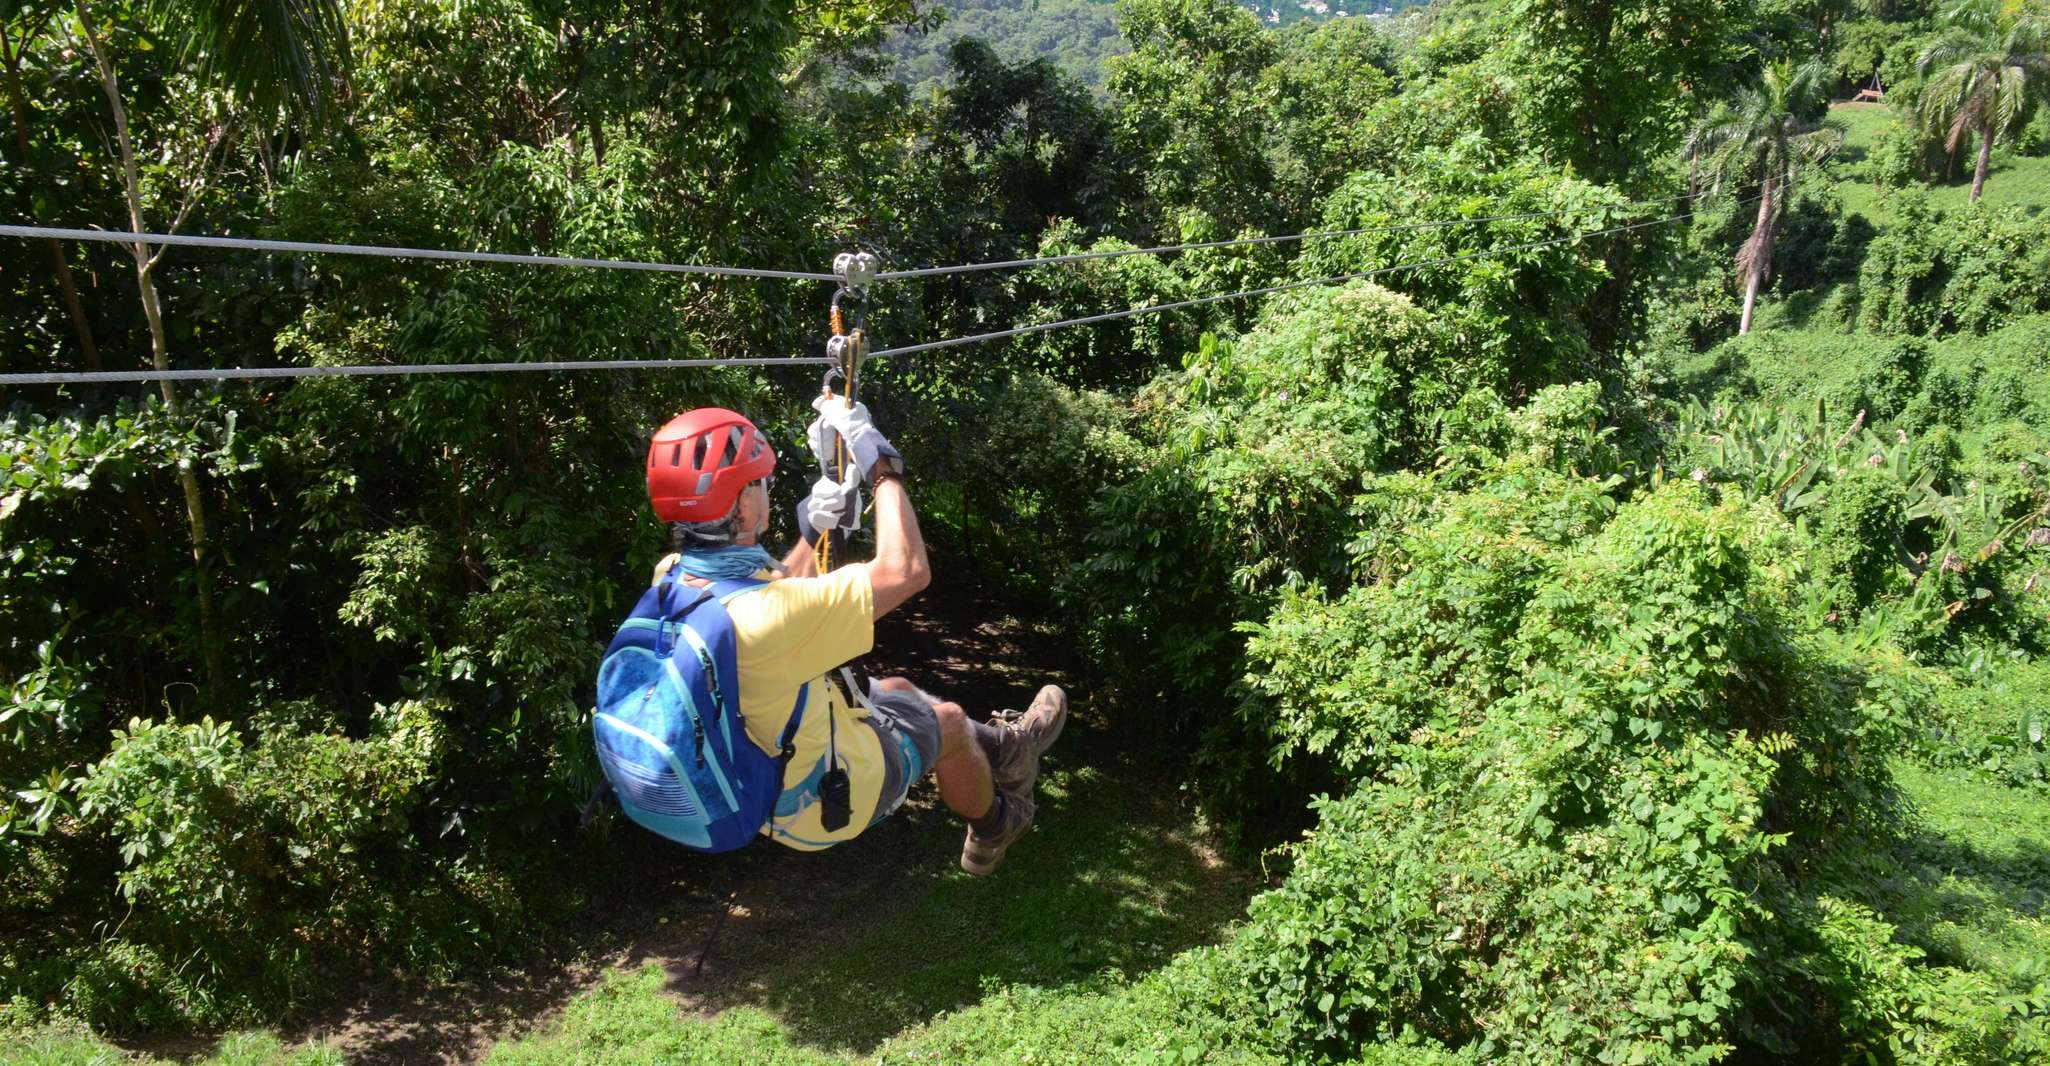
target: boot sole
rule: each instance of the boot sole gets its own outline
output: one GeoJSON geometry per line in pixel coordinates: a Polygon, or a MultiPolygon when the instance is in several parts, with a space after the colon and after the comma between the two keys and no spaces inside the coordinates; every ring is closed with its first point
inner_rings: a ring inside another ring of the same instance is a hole
{"type": "Polygon", "coordinates": [[[1058,738],[1065,726],[1069,713],[1069,701],[1064,690],[1053,684],[1042,687],[1042,694],[1048,689],[1052,689],[1059,693],[1059,712],[1051,728],[1039,744],[1037,755],[1042,756],[1058,738]]]}
{"type": "Polygon", "coordinates": [[[1065,691],[1054,685],[1047,685],[1042,687],[1041,694],[1050,688],[1060,693],[1060,709],[1049,731],[1038,740],[1033,756],[1033,771],[1027,780],[1014,783],[1019,787],[1028,790],[1035,788],[1039,773],[1038,762],[1057,740],[1064,728],[1069,714],[1069,703],[1065,691]]]}

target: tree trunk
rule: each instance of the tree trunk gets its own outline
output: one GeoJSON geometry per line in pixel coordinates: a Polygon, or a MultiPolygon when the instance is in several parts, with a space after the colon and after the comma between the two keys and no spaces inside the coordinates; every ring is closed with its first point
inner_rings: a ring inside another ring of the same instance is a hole
{"type": "MultiPolygon", "coordinates": [[[[211,544],[197,474],[188,463],[181,463],[178,471],[187,514],[201,623],[204,662],[212,700],[217,704],[225,692],[221,635],[210,571],[211,544]]],[[[139,178],[125,106],[122,100],[117,74],[82,0],[75,0],[74,9],[99,69],[101,84],[112,108],[132,231],[146,232],[139,178]]],[[[153,274],[155,259],[150,245],[139,242],[129,247],[137,265],[138,285],[152,344],[152,365],[159,371],[168,370],[168,342],[153,274]]],[[[167,412],[175,421],[181,413],[176,388],[170,380],[158,381],[167,412]]]]}
{"type": "MultiPolygon", "coordinates": [[[[102,369],[101,359],[77,288],[60,243],[54,237],[44,240],[53,273],[65,302],[72,327],[79,342],[86,369],[94,371],[102,369]]],[[[0,38],[0,52],[4,52],[7,91],[15,126],[14,137],[22,166],[29,165],[31,146],[28,134],[30,118],[19,75],[20,62],[27,45],[27,32],[19,48],[10,47],[0,38]]]]}
{"type": "Polygon", "coordinates": [[[1773,223],[1776,205],[1775,180],[1769,177],[1764,181],[1759,209],[1752,236],[1739,252],[1739,266],[1745,272],[1746,287],[1739,335],[1748,334],[1752,326],[1757,295],[1770,269],[1773,238],[1773,223]]]}
{"type": "Polygon", "coordinates": [[[1988,174],[1993,134],[1990,124],[1982,124],[1979,130],[1979,149],[1975,173],[1969,199],[1971,203],[1976,203],[1980,200],[1988,174]]]}

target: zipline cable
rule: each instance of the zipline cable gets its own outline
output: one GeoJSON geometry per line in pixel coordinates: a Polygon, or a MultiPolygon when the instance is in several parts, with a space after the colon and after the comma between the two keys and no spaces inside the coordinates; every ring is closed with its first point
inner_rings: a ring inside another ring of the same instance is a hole
{"type": "MultiPolygon", "coordinates": [[[[837,360],[823,356],[712,359],[470,363],[462,364],[385,364],[296,367],[31,373],[0,374],[0,385],[122,383],[168,380],[277,379],[353,376],[393,376],[619,369],[663,369],[696,367],[831,364],[837,360]]],[[[1559,245],[1684,220],[1697,212],[1692,212],[1539,241],[1311,280],[1149,306],[869,352],[867,358],[902,355],[1132,317],[1360,279],[1559,245]]],[[[0,227],[0,233],[21,227],[0,227]]],[[[1760,199],[1755,195],[1739,205],[1760,199]]]]}
{"type": "MultiPolygon", "coordinates": [[[[1119,258],[1129,256],[1322,239],[1380,233],[1406,232],[1489,222],[1526,220],[1559,217],[1572,212],[1568,209],[1554,212],[1539,212],[1447,219],[1330,231],[1310,231],[1302,233],[1073,254],[878,273],[877,280],[884,281],[1119,258]]],[[[1609,210],[1625,210],[1668,203],[1686,198],[1687,194],[1678,195],[1601,208],[1609,210]]]]}
{"type": "Polygon", "coordinates": [[[1371,270],[1232,293],[1192,299],[986,333],[873,351],[870,358],[904,355],[937,349],[1002,339],[1074,326],[1117,320],[1149,313],[1177,310],[1225,301],[1369,278],[1392,273],[1553,246],[1682,220],[1693,216],[1694,211],[1683,214],[1590,232],[1574,234],[1546,240],[1423,261],[1397,264],[1371,270]]]}
{"type": "Polygon", "coordinates": [[[250,250],[276,254],[332,254],[515,265],[559,266],[797,280],[835,280],[835,276],[825,273],[571,257],[479,252],[354,244],[343,244],[169,234],[158,234],[36,226],[0,225],[0,236],[250,250]]]}
{"type": "Polygon", "coordinates": [[[524,362],[342,365],[319,367],[290,367],[34,373],[0,374],[0,385],[33,384],[116,383],[204,380],[283,379],[334,377],[435,375],[586,370],[703,368],[733,366],[814,365],[831,362],[823,356],[761,357],[524,362]]]}
{"type": "MultiPolygon", "coordinates": [[[[274,254],[331,254],[513,265],[560,266],[778,279],[836,281],[838,276],[828,273],[591,258],[483,252],[340,243],[286,241],[262,239],[0,224],[0,236],[245,250],[274,254]]],[[[1206,249],[1248,246],[1370,234],[1403,232],[1481,223],[1561,217],[1572,209],[1447,219],[1373,227],[1244,238],[877,273],[877,281],[895,280],[1206,249]]],[[[1609,210],[1628,210],[1686,198],[1683,194],[1620,205],[1609,210]]]]}

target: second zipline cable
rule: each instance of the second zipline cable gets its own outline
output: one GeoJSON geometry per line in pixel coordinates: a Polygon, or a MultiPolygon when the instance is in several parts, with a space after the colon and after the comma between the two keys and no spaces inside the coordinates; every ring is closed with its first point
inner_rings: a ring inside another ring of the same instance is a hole
{"type": "MultiPolygon", "coordinates": [[[[1120,258],[1131,256],[1291,242],[1371,234],[1405,232],[1502,221],[1514,221],[1561,217],[1572,212],[1567,210],[1466,217],[1340,230],[1310,231],[1294,234],[1230,239],[1139,248],[1109,250],[1033,258],[881,272],[876,276],[879,281],[897,280],[1120,258]]],[[[1606,210],[1625,210],[1668,203],[1686,198],[1687,194],[1677,195],[1600,208],[1606,210]]]]}

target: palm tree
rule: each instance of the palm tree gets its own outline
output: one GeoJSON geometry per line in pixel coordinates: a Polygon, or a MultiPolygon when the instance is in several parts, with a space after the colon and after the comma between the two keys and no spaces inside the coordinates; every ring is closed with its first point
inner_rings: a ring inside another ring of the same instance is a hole
{"type": "MultiPolygon", "coordinates": [[[[209,83],[223,90],[245,116],[272,117],[283,111],[321,124],[331,116],[335,88],[347,65],[346,29],[339,0],[154,0],[145,11],[184,40],[185,53],[209,83]]],[[[73,11],[79,32],[94,63],[113,118],[114,144],[120,157],[131,231],[149,232],[135,146],[118,73],[104,37],[83,0],[74,0],[73,11]]],[[[190,464],[182,464],[180,478],[195,569],[204,658],[211,695],[220,699],[224,688],[221,633],[210,574],[212,547],[200,483],[190,464]]],[[[135,263],[139,293],[152,344],[152,364],[158,371],[170,370],[168,336],[154,275],[164,247],[139,242],[128,246],[135,263]]],[[[197,203],[226,134],[216,130],[188,180],[184,199],[165,228],[175,232],[197,203]]],[[[166,412],[176,418],[180,412],[179,394],[170,380],[158,382],[166,412]]]]}
{"type": "Polygon", "coordinates": [[[1765,68],[1760,85],[1744,90],[1734,103],[1721,104],[1695,127],[1683,148],[1692,163],[1709,182],[1711,194],[1728,184],[1760,183],[1759,206],[1752,234],[1737,253],[1735,264],[1746,285],[1740,333],[1750,332],[1757,295],[1764,280],[1769,276],[1776,233],[1786,202],[1801,171],[1831,155],[1843,142],[1842,127],[1822,118],[1833,74],[1817,60],[1798,67],[1783,59],[1765,68]]]}
{"type": "Polygon", "coordinates": [[[1996,0],[1962,0],[1944,15],[1945,30],[1926,47],[1918,59],[1918,70],[1927,80],[1921,96],[1920,117],[1929,130],[1947,134],[1946,149],[1954,154],[1968,133],[1978,136],[1979,152],[1969,201],[1979,201],[1987,178],[1992,145],[1999,136],[2013,134],[2027,124],[2040,97],[2050,90],[2050,35],[2041,16],[2007,9],[1996,0]]]}

